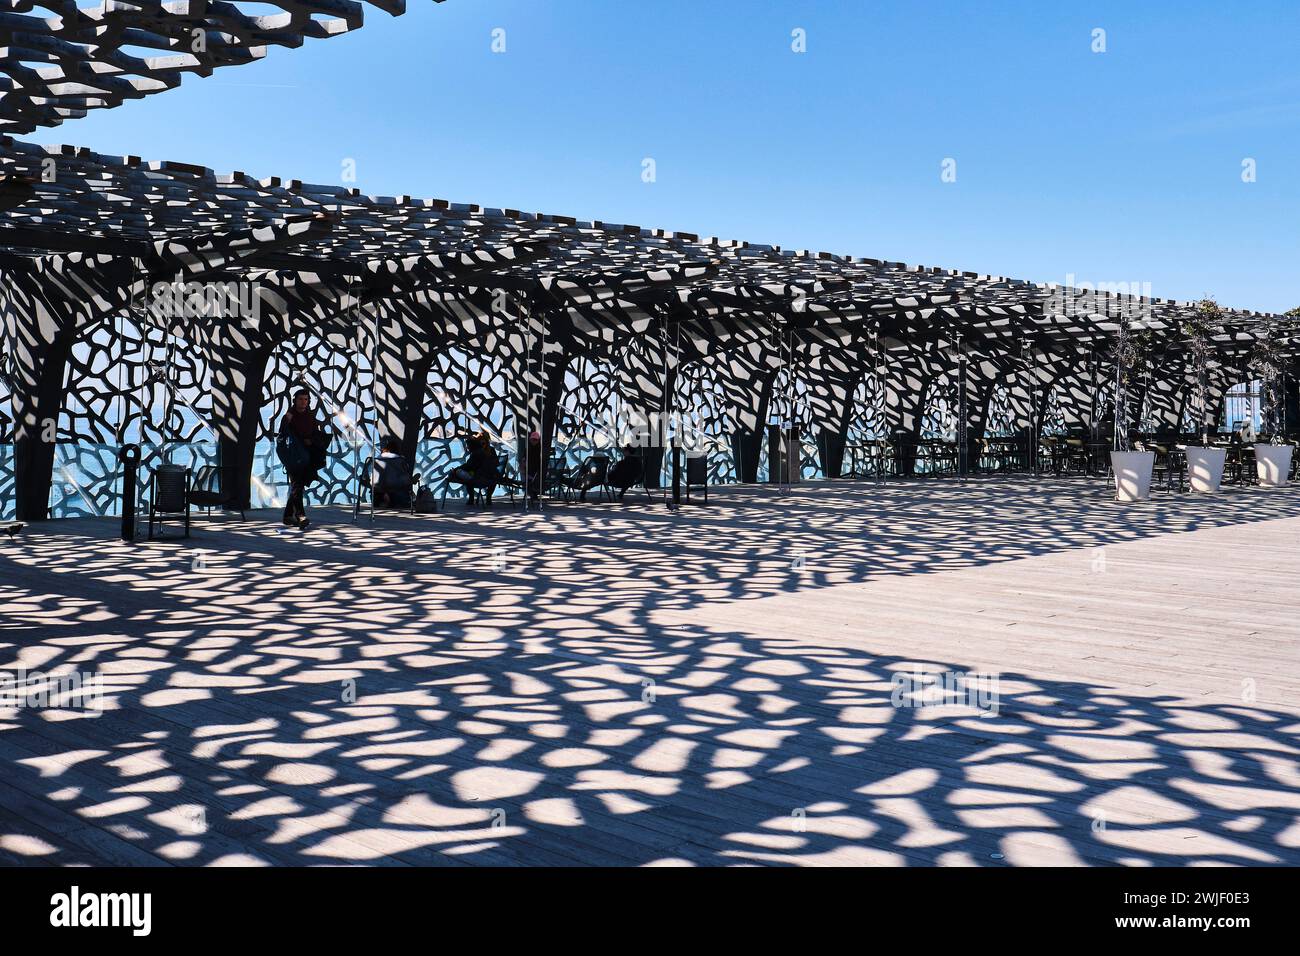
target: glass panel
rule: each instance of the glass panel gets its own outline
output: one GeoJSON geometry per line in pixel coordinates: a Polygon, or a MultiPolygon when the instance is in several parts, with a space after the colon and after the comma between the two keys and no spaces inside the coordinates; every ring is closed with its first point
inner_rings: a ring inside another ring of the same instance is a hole
{"type": "Polygon", "coordinates": [[[1257,380],[1251,382],[1238,384],[1231,387],[1225,395],[1223,414],[1220,424],[1223,430],[1241,431],[1248,423],[1257,434],[1262,428],[1261,395],[1261,383],[1257,380]]]}
{"type": "Polygon", "coordinates": [[[0,444],[0,520],[13,520],[16,516],[16,501],[14,447],[12,443],[0,444]]]}
{"type": "MultiPolygon", "coordinates": [[[[123,470],[118,458],[119,446],[110,444],[72,443],[56,443],[49,506],[51,517],[120,516],[123,470]]],[[[214,442],[142,444],[137,489],[137,512],[141,513],[148,496],[149,476],[156,465],[167,460],[195,471],[203,464],[218,464],[218,445],[214,442]]],[[[7,464],[6,468],[12,490],[12,464],[7,464]]]]}

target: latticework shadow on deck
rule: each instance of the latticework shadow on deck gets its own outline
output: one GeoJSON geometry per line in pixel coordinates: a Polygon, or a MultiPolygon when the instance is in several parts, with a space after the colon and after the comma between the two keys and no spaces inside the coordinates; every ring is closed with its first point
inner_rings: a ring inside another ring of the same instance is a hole
{"type": "Polygon", "coordinates": [[[845,484],[723,490],[711,506],[674,515],[642,506],[555,506],[544,518],[505,509],[349,523],[341,512],[320,513],[321,529],[298,536],[263,520],[203,527],[193,540],[127,548],[107,521],[54,522],[0,552],[0,659],[6,668],[102,672],[109,698],[101,716],[37,708],[0,711],[0,851],[8,863],[726,864],[739,862],[907,864],[1297,863],[1300,859],[1300,684],[1293,599],[1300,492],[1254,490],[1120,507],[1097,485],[986,479],[969,483],[845,484]],[[972,671],[996,671],[1001,695],[996,716],[961,707],[894,707],[895,673],[972,671]]]}

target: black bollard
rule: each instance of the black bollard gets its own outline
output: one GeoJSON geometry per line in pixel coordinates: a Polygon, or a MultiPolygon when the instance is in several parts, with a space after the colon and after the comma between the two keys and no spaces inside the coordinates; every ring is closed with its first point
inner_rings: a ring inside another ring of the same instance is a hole
{"type": "Polygon", "coordinates": [[[681,477],[680,446],[674,439],[672,449],[672,494],[673,508],[676,509],[680,506],[681,500],[681,477]]]}
{"type": "Polygon", "coordinates": [[[135,543],[137,470],[140,460],[140,447],[135,444],[126,444],[119,451],[118,458],[123,467],[121,522],[121,539],[128,543],[135,543]]]}

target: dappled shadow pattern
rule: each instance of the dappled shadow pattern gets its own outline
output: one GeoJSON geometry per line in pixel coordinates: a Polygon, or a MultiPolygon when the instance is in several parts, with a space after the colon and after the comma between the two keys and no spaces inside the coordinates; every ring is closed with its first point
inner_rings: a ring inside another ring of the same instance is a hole
{"type": "Polygon", "coordinates": [[[93,670],[105,675],[109,697],[102,715],[55,709],[0,710],[0,854],[8,863],[726,864],[1300,863],[1300,711],[1285,706],[1214,703],[1034,675],[1034,662],[1000,676],[1000,712],[990,716],[965,706],[894,707],[895,672],[962,670],[960,662],[868,653],[846,641],[761,636],[656,617],[726,600],[750,599],[897,574],[944,570],[1215,525],[1290,516],[1300,497],[1243,493],[1231,506],[1184,497],[1121,510],[1090,485],[987,480],[968,484],[816,485],[779,499],[767,489],[730,489],[715,506],[675,517],[642,507],[558,507],[544,518],[512,511],[379,519],[373,528],[343,520],[301,537],[260,521],[206,528],[192,541],[128,549],[105,522],[61,522],[0,553],[0,664],[37,670],[93,670]]]}

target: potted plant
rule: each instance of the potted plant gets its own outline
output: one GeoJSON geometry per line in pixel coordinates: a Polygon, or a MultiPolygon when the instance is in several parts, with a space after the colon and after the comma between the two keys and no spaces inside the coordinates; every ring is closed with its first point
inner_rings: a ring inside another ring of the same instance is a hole
{"type": "Polygon", "coordinates": [[[1113,449],[1110,457],[1117,499],[1121,501],[1140,501],[1149,498],[1155,452],[1133,450],[1130,445],[1129,431],[1128,387],[1130,374],[1144,357],[1147,335],[1133,332],[1131,318],[1125,312],[1121,317],[1113,345],[1112,356],[1115,366],[1115,403],[1113,449]]]}
{"type": "Polygon", "coordinates": [[[1261,487],[1278,487],[1288,483],[1293,447],[1283,442],[1281,423],[1281,411],[1283,400],[1281,385],[1282,357],[1270,328],[1266,328],[1264,334],[1256,343],[1248,363],[1250,370],[1260,379],[1264,426],[1270,443],[1256,443],[1254,447],[1258,482],[1261,487]]]}
{"type": "Polygon", "coordinates": [[[1187,466],[1191,489],[1196,492],[1211,493],[1219,491],[1228,448],[1211,446],[1209,441],[1208,386],[1208,363],[1212,348],[1210,337],[1215,329],[1221,326],[1223,320],[1222,309],[1211,297],[1199,301],[1195,312],[1182,322],[1182,332],[1187,337],[1193,367],[1196,377],[1195,402],[1201,441],[1199,445],[1188,445],[1186,451],[1187,466]]]}

